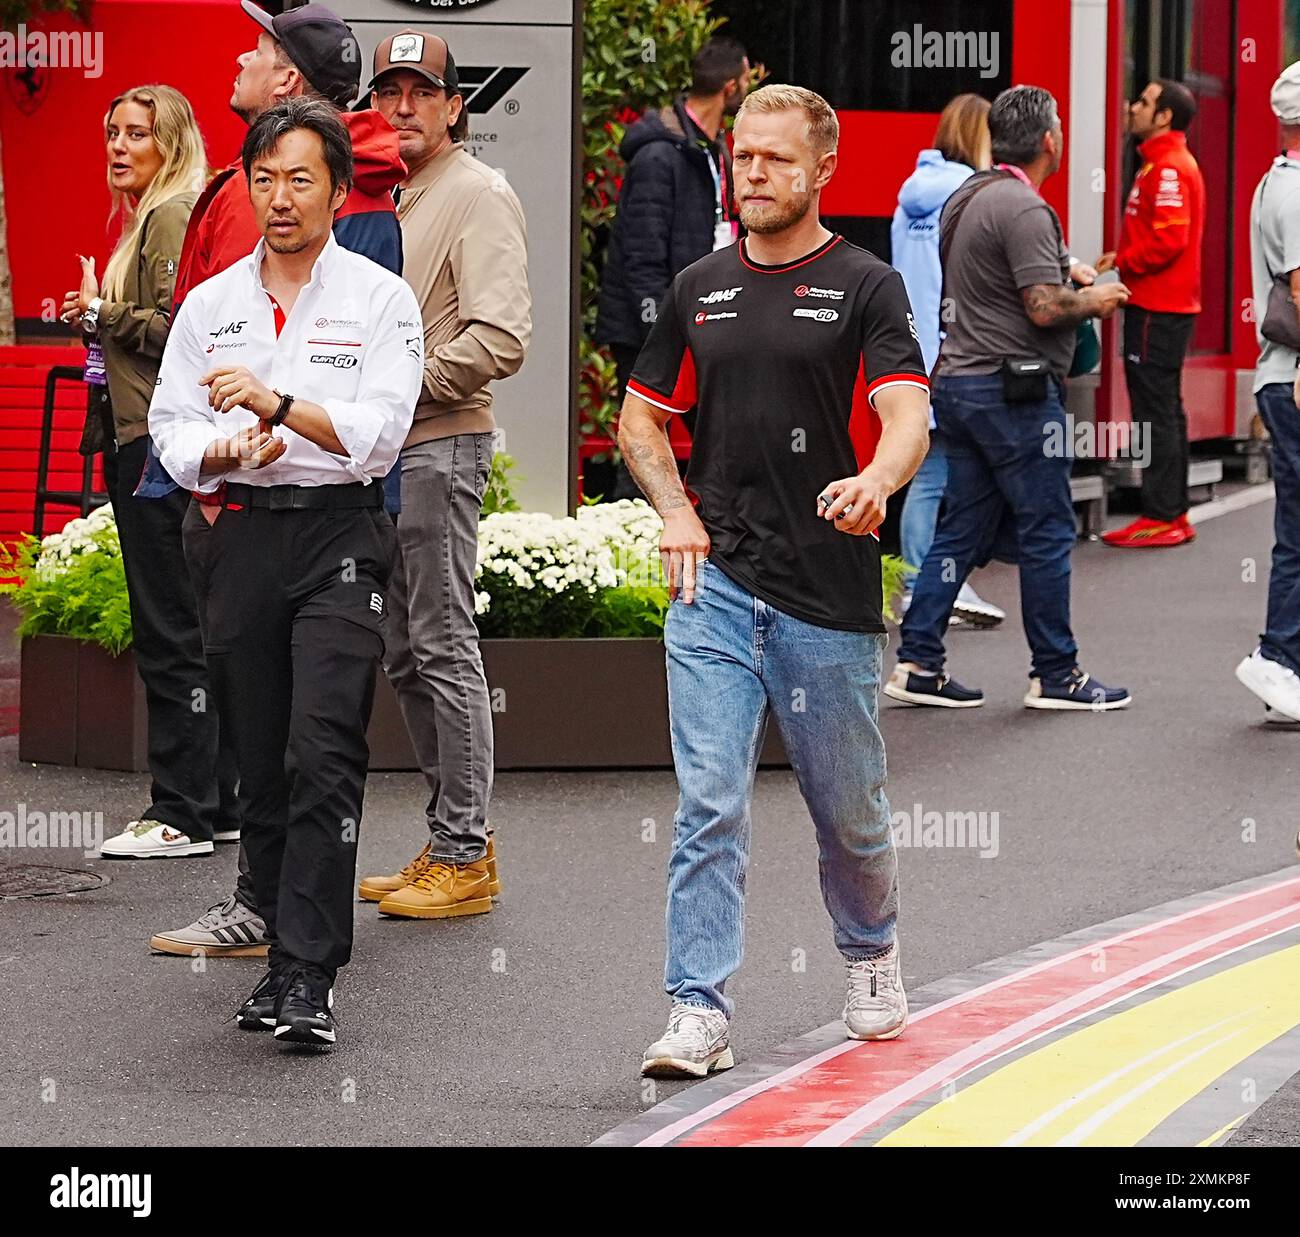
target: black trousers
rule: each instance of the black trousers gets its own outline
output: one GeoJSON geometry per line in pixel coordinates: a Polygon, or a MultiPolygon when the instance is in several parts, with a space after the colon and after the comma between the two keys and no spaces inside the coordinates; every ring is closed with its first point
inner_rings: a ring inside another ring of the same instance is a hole
{"type": "MultiPolygon", "coordinates": [[[[193,587],[200,630],[205,631],[209,585],[212,538],[211,529],[198,503],[189,499],[182,526],[183,548],[193,587]]],[[[240,811],[237,795],[238,769],[233,742],[229,728],[221,725],[219,704],[214,698],[212,705],[218,720],[217,776],[220,829],[242,829],[240,811]]],[[[256,899],[241,832],[238,861],[238,873],[235,895],[245,906],[256,912],[256,899]]]]}
{"type": "Polygon", "coordinates": [[[132,620],[135,662],[145,687],[148,711],[148,759],[152,779],[150,804],[140,816],[166,823],[196,839],[210,840],[222,821],[217,780],[218,722],[201,640],[196,602],[182,544],[182,527],[189,496],[181,491],[160,499],[134,497],[147,456],[148,438],[143,436],[121,447],[108,446],[104,453],[105,481],[114,509],[123,558],[132,620]]]}
{"type": "Polygon", "coordinates": [[[1186,512],[1189,506],[1187,480],[1189,458],[1187,420],[1181,397],[1181,373],[1197,315],[1155,312],[1128,305],[1124,311],[1124,347],[1125,369],[1133,422],[1144,423],[1150,446],[1150,460],[1142,475],[1141,506],[1144,517],[1170,522],[1186,512]]]}
{"type": "Polygon", "coordinates": [[[211,531],[204,641],[223,720],[232,737],[238,764],[243,836],[258,908],[270,935],[272,967],[295,961],[314,963],[333,974],[350,959],[353,934],[353,885],[368,753],[365,734],[383,648],[380,632],[384,589],[393,565],[396,533],[391,520],[378,508],[276,509],[248,505],[223,509],[211,531]]]}

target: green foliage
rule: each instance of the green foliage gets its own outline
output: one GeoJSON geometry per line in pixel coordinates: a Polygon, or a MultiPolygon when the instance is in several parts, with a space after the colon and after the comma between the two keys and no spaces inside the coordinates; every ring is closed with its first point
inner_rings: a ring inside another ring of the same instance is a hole
{"type": "Polygon", "coordinates": [[[581,285],[582,331],[579,360],[579,414],[581,435],[603,434],[612,440],[611,424],[616,416],[614,364],[607,352],[592,343],[600,276],[598,257],[602,235],[614,219],[624,166],[618,151],[628,125],[647,108],[663,106],[690,84],[690,63],[702,45],[725,20],[709,16],[709,0],[586,0],[584,7],[584,56],[582,76],[584,172],[581,212],[581,285]]]}
{"type": "Polygon", "coordinates": [[[885,554],[881,557],[882,575],[883,610],[885,618],[896,623],[900,621],[900,617],[895,610],[895,603],[904,590],[907,577],[911,572],[902,558],[898,556],[885,554]]]}
{"type": "Polygon", "coordinates": [[[26,536],[15,553],[6,551],[0,562],[0,573],[17,576],[17,582],[0,584],[0,596],[8,596],[20,612],[19,637],[56,633],[100,645],[117,655],[132,643],[130,610],[120,549],[115,528],[109,526],[91,534],[97,549],[73,556],[56,575],[36,568],[42,549],[40,541],[26,536]]]}
{"type": "Polygon", "coordinates": [[[485,516],[493,513],[519,511],[520,505],[514,496],[513,489],[515,478],[510,475],[516,465],[515,458],[498,450],[493,456],[489,475],[485,491],[481,514],[485,516]]]}

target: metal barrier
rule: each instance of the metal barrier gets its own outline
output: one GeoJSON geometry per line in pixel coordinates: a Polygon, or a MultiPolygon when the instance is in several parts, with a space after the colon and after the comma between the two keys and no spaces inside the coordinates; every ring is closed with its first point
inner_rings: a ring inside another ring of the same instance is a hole
{"type": "Polygon", "coordinates": [[[48,504],[79,506],[81,517],[87,516],[93,508],[106,504],[109,498],[108,494],[93,490],[94,456],[83,457],[82,484],[80,491],[52,490],[48,488],[49,466],[54,423],[56,386],[59,381],[74,381],[83,386],[83,371],[81,367],[55,366],[50,369],[46,381],[35,491],[34,534],[38,539],[44,535],[45,510],[48,504]]]}

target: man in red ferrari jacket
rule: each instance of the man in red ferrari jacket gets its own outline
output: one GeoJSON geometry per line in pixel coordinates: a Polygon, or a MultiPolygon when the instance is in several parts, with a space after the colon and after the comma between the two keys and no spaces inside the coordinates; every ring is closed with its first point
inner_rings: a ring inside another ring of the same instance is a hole
{"type": "Polygon", "coordinates": [[[1139,141],[1141,164],[1128,199],[1118,250],[1101,258],[1098,271],[1115,266],[1131,293],[1124,312],[1124,357],[1132,420],[1147,423],[1151,454],[1142,476],[1141,517],[1126,527],[1103,534],[1105,544],[1125,548],[1152,548],[1189,543],[1196,535],[1187,518],[1188,436],[1181,394],[1181,371],[1201,302],[1201,247],[1205,216],[1205,186],[1197,163],[1187,147],[1186,131],[1197,109],[1191,92],[1180,83],[1160,79],[1149,84],[1130,108],[1130,130],[1139,141]]]}
{"type": "MultiPolygon", "coordinates": [[[[354,187],[336,215],[333,231],[339,244],[400,275],[402,266],[401,233],[390,191],[407,176],[396,130],[376,111],[347,112],[346,108],[359,91],[361,56],[353,31],[327,7],[313,3],[272,16],[247,0],[243,0],[244,11],[262,27],[255,50],[242,54],[231,100],[231,109],[250,124],[265,111],[291,97],[314,94],[337,106],[354,145],[354,187]]],[[[252,252],[262,235],[257,225],[241,160],[218,172],[195,204],[186,232],[175,286],[173,316],[190,290],[252,252]]],[[[185,956],[266,956],[265,924],[258,913],[245,853],[241,844],[236,889],[186,927],[160,932],[150,940],[153,951],[185,956]]],[[[193,585],[193,623],[201,624],[205,603],[210,521],[219,509],[189,501],[183,522],[184,551],[193,585]]],[[[238,841],[240,824],[235,794],[237,772],[230,745],[222,741],[217,763],[220,803],[217,841],[238,841]]],[[[177,488],[152,454],[138,494],[161,499],[177,488]]],[[[389,486],[390,510],[396,509],[395,486],[401,470],[394,468],[389,486]]]]}

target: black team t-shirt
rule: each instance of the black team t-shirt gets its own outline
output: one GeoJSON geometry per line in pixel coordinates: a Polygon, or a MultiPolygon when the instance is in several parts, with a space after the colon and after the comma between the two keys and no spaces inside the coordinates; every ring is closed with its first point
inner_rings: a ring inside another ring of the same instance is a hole
{"type": "Polygon", "coordinates": [[[849,631],[882,632],[879,540],[845,534],[819,515],[818,497],[832,481],[858,474],[872,458],[881,431],[872,400],[882,388],[899,382],[929,389],[902,277],[877,257],[837,236],[797,261],[769,266],[749,260],[743,241],[705,256],[675,277],[634,369],[628,390],[659,407],[682,413],[696,407],[697,419],[686,483],[711,542],[710,560],[743,587],[776,608],[812,624],[849,631]]]}

